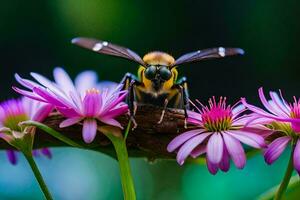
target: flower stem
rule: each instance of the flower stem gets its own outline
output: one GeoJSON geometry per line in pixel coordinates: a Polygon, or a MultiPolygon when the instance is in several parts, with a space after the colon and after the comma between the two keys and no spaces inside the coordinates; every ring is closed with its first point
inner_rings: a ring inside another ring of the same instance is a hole
{"type": "Polygon", "coordinates": [[[133,180],[131,173],[130,165],[128,157],[127,147],[126,146],[126,141],[122,138],[124,137],[119,137],[109,133],[105,135],[110,139],[114,146],[117,156],[119,164],[122,187],[124,195],[124,199],[127,200],[135,200],[136,198],[134,185],[133,180]]]}
{"type": "Polygon", "coordinates": [[[289,161],[284,177],[274,198],[274,200],[281,200],[283,195],[285,192],[289,183],[294,167],[293,164],[293,157],[295,146],[293,143],[291,153],[289,160],[289,161]]]}
{"type": "Polygon", "coordinates": [[[46,185],[45,181],[44,181],[42,176],[35,162],[31,153],[23,153],[31,168],[35,176],[36,180],[37,180],[42,191],[44,195],[47,200],[51,200],[53,199],[46,185]]]}
{"type": "Polygon", "coordinates": [[[41,123],[34,121],[32,121],[28,120],[30,121],[25,121],[20,124],[23,126],[34,126],[42,130],[59,140],[73,147],[79,148],[83,148],[83,146],[73,141],[67,137],[58,132],[51,128],[41,123]]]}

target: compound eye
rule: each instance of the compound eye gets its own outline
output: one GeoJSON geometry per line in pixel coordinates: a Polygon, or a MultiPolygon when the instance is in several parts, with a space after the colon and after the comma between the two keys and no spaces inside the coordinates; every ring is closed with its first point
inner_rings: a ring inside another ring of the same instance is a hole
{"type": "Polygon", "coordinates": [[[157,69],[156,67],[152,65],[153,66],[148,66],[150,67],[146,68],[145,72],[145,76],[146,78],[151,80],[151,79],[155,78],[157,69]]]}
{"type": "Polygon", "coordinates": [[[172,74],[170,70],[166,67],[164,66],[165,67],[161,67],[159,71],[160,75],[161,78],[165,80],[169,80],[170,79],[172,74]]]}

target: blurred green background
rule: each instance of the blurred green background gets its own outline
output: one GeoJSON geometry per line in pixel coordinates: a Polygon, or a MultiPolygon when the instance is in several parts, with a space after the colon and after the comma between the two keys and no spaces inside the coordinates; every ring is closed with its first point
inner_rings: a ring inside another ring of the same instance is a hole
{"type": "MultiPolygon", "coordinates": [[[[245,56],[206,61],[199,63],[182,66],[178,71],[189,78],[191,97],[205,101],[212,95],[227,96],[232,104],[242,96],[257,104],[257,88],[263,86],[267,89],[282,89],[287,97],[300,94],[299,71],[300,52],[299,43],[300,28],[299,19],[299,10],[300,2],[295,0],[251,1],[218,0],[214,1],[164,1],[160,0],[144,1],[78,0],[24,1],[12,0],[1,2],[0,13],[0,96],[3,100],[17,95],[9,89],[15,82],[12,74],[17,72],[26,77],[32,70],[50,77],[55,66],[63,66],[73,77],[82,70],[91,69],[98,71],[100,79],[119,81],[127,71],[134,73],[137,69],[134,63],[108,56],[98,55],[71,45],[70,41],[73,37],[82,36],[94,37],[126,46],[142,55],[153,50],[165,51],[177,57],[184,53],[195,50],[218,46],[242,47],[246,52],[245,56]]],[[[245,170],[236,170],[233,165],[229,173],[219,173],[215,176],[209,174],[205,166],[192,164],[179,167],[176,162],[164,161],[149,163],[143,159],[131,159],[133,174],[137,189],[138,199],[174,200],[189,199],[253,199],[267,189],[279,183],[284,172],[288,156],[287,152],[273,165],[269,167],[265,164],[261,155],[249,159],[245,170]]],[[[86,199],[122,199],[122,195],[117,162],[105,155],[88,151],[81,151],[68,148],[55,148],[53,160],[38,157],[37,162],[55,198],[75,200],[86,199]]],[[[42,199],[41,193],[27,164],[21,155],[18,166],[11,166],[6,159],[5,152],[0,153],[0,199],[42,199]]]]}

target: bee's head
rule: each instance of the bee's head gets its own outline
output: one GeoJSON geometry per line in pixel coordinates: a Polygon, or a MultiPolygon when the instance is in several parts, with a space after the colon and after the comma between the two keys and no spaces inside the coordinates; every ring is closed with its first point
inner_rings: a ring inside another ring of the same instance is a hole
{"type": "Polygon", "coordinates": [[[145,77],[150,80],[155,81],[160,81],[162,82],[167,81],[172,77],[172,73],[170,69],[166,66],[158,65],[149,65],[145,70],[145,77]]]}
{"type": "Polygon", "coordinates": [[[166,53],[162,52],[155,51],[147,54],[143,57],[143,60],[146,64],[147,65],[144,71],[144,75],[146,79],[150,80],[152,83],[152,87],[156,90],[158,91],[163,85],[163,84],[171,79],[173,74],[172,73],[170,66],[175,62],[175,59],[170,55],[166,53]]]}
{"type": "Polygon", "coordinates": [[[172,75],[172,73],[169,67],[170,66],[175,62],[175,59],[170,55],[166,53],[162,52],[155,51],[147,54],[143,57],[143,61],[147,64],[147,66],[145,70],[145,74],[146,78],[150,80],[159,79],[166,81],[170,79],[172,75]]]}

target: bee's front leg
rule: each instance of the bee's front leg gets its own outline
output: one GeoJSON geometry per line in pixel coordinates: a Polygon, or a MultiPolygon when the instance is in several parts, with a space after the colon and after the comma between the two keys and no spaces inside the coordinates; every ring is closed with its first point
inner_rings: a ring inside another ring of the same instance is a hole
{"type": "Polygon", "coordinates": [[[134,75],[130,73],[126,73],[122,79],[120,83],[121,84],[123,84],[123,90],[128,90],[130,85],[132,81],[133,80],[138,81],[137,77],[134,75]]]}
{"type": "Polygon", "coordinates": [[[134,117],[136,112],[137,106],[135,99],[135,87],[138,85],[140,85],[140,83],[134,75],[129,73],[126,73],[121,82],[121,84],[124,84],[123,89],[124,89],[128,90],[128,94],[126,100],[127,103],[129,108],[129,112],[130,120],[131,120],[133,124],[133,128],[131,129],[135,129],[137,126],[137,124],[134,117]]]}
{"type": "Polygon", "coordinates": [[[179,89],[181,93],[181,95],[183,106],[185,118],[184,123],[184,127],[187,128],[187,121],[188,115],[187,111],[190,107],[189,102],[189,98],[188,85],[186,77],[182,77],[175,86],[177,86],[179,89]]]}
{"type": "Polygon", "coordinates": [[[137,126],[137,124],[135,120],[135,115],[137,107],[137,105],[135,99],[135,86],[136,82],[133,80],[132,80],[129,86],[128,91],[129,89],[128,98],[128,102],[130,119],[133,124],[133,126],[132,130],[134,130],[137,126]]]}
{"type": "Polygon", "coordinates": [[[166,98],[164,102],[164,105],[160,118],[160,120],[156,123],[161,124],[162,122],[165,114],[165,110],[166,111],[169,100],[169,98],[166,98]]]}

